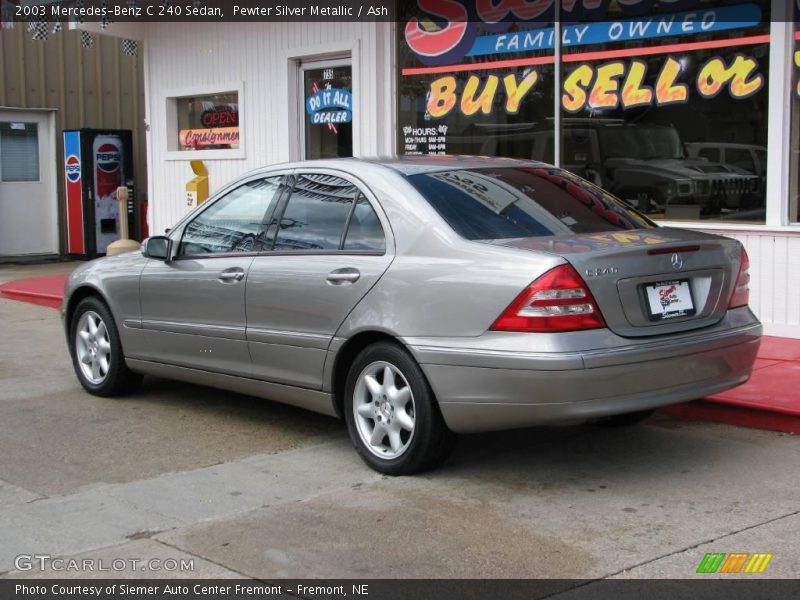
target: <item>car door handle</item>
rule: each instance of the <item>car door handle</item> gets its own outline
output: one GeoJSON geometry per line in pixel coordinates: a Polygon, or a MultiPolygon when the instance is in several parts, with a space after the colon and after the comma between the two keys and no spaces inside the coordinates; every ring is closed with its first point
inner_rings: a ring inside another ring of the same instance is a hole
{"type": "Polygon", "coordinates": [[[341,268],[343,269],[338,269],[331,272],[327,275],[327,281],[332,284],[339,285],[346,283],[355,283],[360,277],[360,273],[357,269],[351,268],[341,268]]]}
{"type": "Polygon", "coordinates": [[[236,282],[241,281],[244,277],[244,271],[239,268],[233,268],[224,271],[219,274],[218,278],[221,282],[225,283],[230,282],[236,282]]]}

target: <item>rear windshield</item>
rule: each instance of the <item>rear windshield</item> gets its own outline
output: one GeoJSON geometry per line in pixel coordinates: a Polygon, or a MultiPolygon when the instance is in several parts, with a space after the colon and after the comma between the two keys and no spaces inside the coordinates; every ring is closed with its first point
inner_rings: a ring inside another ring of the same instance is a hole
{"type": "Polygon", "coordinates": [[[574,174],[552,167],[530,167],[526,168],[468,169],[440,171],[407,176],[409,180],[458,234],[470,240],[488,240],[522,238],[639,229],[655,227],[653,223],[618,199],[574,174]]]}

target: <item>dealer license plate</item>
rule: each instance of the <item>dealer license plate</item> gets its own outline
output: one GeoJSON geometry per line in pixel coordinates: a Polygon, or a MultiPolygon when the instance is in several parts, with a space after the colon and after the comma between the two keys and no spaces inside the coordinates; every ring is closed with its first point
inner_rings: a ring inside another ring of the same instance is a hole
{"type": "Polygon", "coordinates": [[[694,315],[696,311],[694,305],[688,280],[676,280],[656,283],[645,286],[646,297],[650,320],[657,321],[694,315]]]}

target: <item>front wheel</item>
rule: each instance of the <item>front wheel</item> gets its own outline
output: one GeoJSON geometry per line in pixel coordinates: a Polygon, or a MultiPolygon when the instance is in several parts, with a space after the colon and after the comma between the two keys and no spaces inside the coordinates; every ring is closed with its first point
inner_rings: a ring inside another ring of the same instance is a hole
{"type": "Polygon", "coordinates": [[[76,308],[71,320],[69,344],[74,370],[82,386],[90,393],[100,396],[114,396],[133,389],[141,380],[141,376],[129,370],[125,363],[118,331],[112,315],[105,303],[96,297],[87,297],[80,302],[76,308]]]}
{"type": "Polygon", "coordinates": [[[346,383],[344,412],[349,434],[356,450],[364,461],[375,470],[388,475],[402,475],[411,474],[435,467],[445,459],[452,448],[454,436],[446,427],[433,394],[419,365],[401,348],[390,342],[379,342],[368,347],[361,352],[351,366],[346,383]]]}

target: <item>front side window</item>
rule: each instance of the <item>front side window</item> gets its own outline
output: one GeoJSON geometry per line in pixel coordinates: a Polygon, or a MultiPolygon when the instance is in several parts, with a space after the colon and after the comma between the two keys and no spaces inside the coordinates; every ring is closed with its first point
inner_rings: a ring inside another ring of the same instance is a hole
{"type": "Polygon", "coordinates": [[[464,238],[475,241],[592,233],[649,228],[655,225],[613,196],[588,182],[566,171],[550,167],[536,168],[514,168],[450,170],[412,175],[407,178],[454,230],[464,238]]]}
{"type": "Polygon", "coordinates": [[[266,242],[265,220],[271,213],[276,202],[282,177],[278,176],[249,182],[233,190],[217,201],[188,224],[184,231],[179,250],[179,256],[241,252],[256,252],[263,249],[266,242]]]}
{"type": "Polygon", "coordinates": [[[298,175],[292,192],[281,218],[274,247],[275,251],[310,250],[336,250],[340,249],[346,223],[359,190],[354,184],[340,177],[317,173],[306,173],[298,175]]]}

